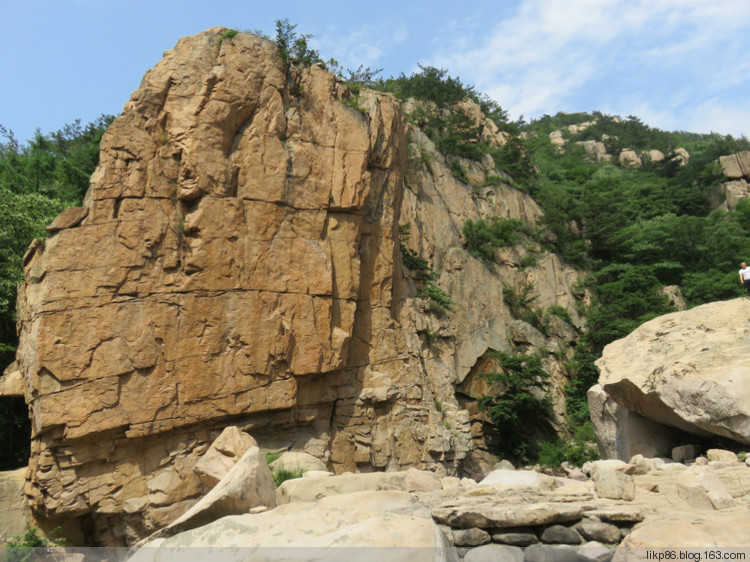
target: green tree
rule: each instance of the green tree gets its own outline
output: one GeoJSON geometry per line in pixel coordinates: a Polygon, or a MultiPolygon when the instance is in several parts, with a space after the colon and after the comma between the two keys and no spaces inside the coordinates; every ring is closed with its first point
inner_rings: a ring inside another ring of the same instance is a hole
{"type": "Polygon", "coordinates": [[[53,199],[39,193],[14,193],[0,186],[0,332],[5,349],[4,364],[9,363],[8,346],[15,347],[15,310],[16,288],[23,280],[22,258],[32,239],[46,235],[45,228],[66,206],[65,202],[53,199]]]}
{"type": "Polygon", "coordinates": [[[309,34],[298,35],[296,31],[297,24],[291,24],[287,18],[281,19],[275,21],[276,33],[276,43],[279,49],[279,55],[285,64],[292,61],[301,63],[307,65],[323,62],[318,51],[310,48],[309,43],[313,36],[309,34]]]}
{"type": "Polygon", "coordinates": [[[541,437],[548,437],[553,434],[549,421],[551,413],[552,403],[548,390],[550,376],[542,367],[539,357],[528,355],[517,355],[513,356],[500,352],[492,352],[488,355],[495,357],[502,367],[502,371],[482,374],[489,383],[500,383],[502,390],[495,395],[482,397],[479,401],[479,409],[488,412],[493,424],[499,433],[502,444],[497,452],[502,455],[521,460],[535,460],[538,453],[536,442],[541,437]]]}

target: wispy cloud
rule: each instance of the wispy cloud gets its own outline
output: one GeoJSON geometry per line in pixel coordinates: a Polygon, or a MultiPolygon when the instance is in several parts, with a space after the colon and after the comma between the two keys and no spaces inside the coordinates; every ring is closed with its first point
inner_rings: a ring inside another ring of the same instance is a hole
{"type": "MultiPolygon", "coordinates": [[[[497,24],[481,42],[469,42],[461,35],[447,39],[445,50],[428,62],[447,68],[494,97],[514,115],[536,116],[586,105],[589,110],[610,106],[645,110],[663,122],[675,123],[703,106],[702,113],[715,119],[718,127],[732,123],[728,113],[741,107],[734,103],[731,110],[721,111],[722,89],[744,84],[750,89],[750,40],[745,32],[750,26],[750,3],[746,0],[628,0],[577,0],[571,3],[552,0],[523,0],[513,15],[497,24]],[[682,101],[677,106],[673,105],[676,92],[682,101]]],[[[745,121],[744,132],[750,134],[750,122],[745,121]]],[[[692,123],[705,125],[706,118],[692,123]]]]}
{"type": "Polygon", "coordinates": [[[367,25],[342,33],[337,28],[314,38],[314,46],[324,53],[329,54],[341,63],[343,67],[356,69],[359,65],[370,66],[377,66],[377,62],[389,51],[407,40],[408,36],[407,27],[403,24],[398,26],[372,25],[367,25]]]}

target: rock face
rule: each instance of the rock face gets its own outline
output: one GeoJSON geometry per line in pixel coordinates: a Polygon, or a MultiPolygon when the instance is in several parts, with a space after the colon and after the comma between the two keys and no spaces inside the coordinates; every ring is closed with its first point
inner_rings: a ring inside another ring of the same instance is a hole
{"type": "Polygon", "coordinates": [[[0,472],[0,544],[5,545],[13,536],[23,534],[28,526],[34,523],[23,492],[26,469],[22,468],[12,471],[6,471],[0,472]]]}
{"type": "Polygon", "coordinates": [[[726,209],[734,209],[740,200],[750,197],[750,151],[744,151],[739,153],[720,157],[719,162],[723,173],[728,181],[723,182],[720,186],[719,192],[717,193],[718,199],[713,202],[714,207],[726,209]]]}
{"type": "Polygon", "coordinates": [[[587,393],[591,421],[593,426],[600,456],[604,459],[616,459],[627,461],[639,454],[648,457],[656,457],[672,449],[675,442],[679,441],[682,432],[674,428],[660,424],[620,405],[611,396],[605,392],[601,385],[597,384],[590,388],[587,393]]]}
{"type": "Polygon", "coordinates": [[[750,443],[750,372],[746,359],[750,351],[750,329],[740,319],[750,316],[750,302],[746,298],[712,303],[691,309],[662,316],[644,324],[628,336],[605,347],[602,357],[597,362],[600,372],[600,383],[606,393],[619,405],[661,424],[699,435],[717,435],[745,444],[750,443]]]}
{"type": "MultiPolygon", "coordinates": [[[[26,281],[19,292],[20,344],[12,383],[0,384],[7,393],[24,393],[32,416],[32,454],[26,492],[36,513],[51,520],[80,518],[89,544],[130,544],[177,519],[197,502],[213,479],[194,466],[224,427],[232,424],[250,432],[262,447],[289,448],[316,456],[333,472],[418,468],[454,475],[466,465],[494,464],[483,442],[481,417],[472,391],[457,399],[456,386],[479,375],[488,350],[538,347],[550,350],[542,364],[553,376],[553,393],[562,397],[565,367],[582,322],[575,309],[578,272],[563,266],[555,256],[540,251],[535,266],[520,267],[527,252],[522,246],[499,250],[497,264],[485,264],[464,250],[461,230],[465,221],[495,216],[534,222],[542,213],[529,197],[503,183],[472,188],[454,178],[445,159],[421,131],[408,126],[401,105],[393,96],[364,90],[356,101],[364,112],[341,102],[352,95],[344,84],[322,68],[284,64],[273,43],[246,33],[222,40],[223,28],[216,28],[180,41],[146,77],[102,139],[100,162],[82,209],[67,211],[51,225],[49,239],[33,244],[25,257],[26,281]],[[534,284],[539,307],[562,306],[570,311],[571,322],[552,317],[545,333],[513,317],[503,299],[503,288],[534,284]],[[439,275],[437,282],[457,305],[450,315],[417,296],[414,274],[403,265],[402,246],[422,255],[439,275]]],[[[468,178],[507,177],[491,163],[463,162],[468,178]]],[[[504,138],[485,121],[484,135],[504,138]]]]}

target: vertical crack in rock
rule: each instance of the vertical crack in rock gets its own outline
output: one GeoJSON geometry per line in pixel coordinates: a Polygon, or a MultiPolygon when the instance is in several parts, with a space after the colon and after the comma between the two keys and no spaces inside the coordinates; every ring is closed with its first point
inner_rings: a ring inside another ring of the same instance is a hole
{"type": "MultiPolygon", "coordinates": [[[[223,427],[233,423],[252,433],[261,445],[291,447],[318,455],[334,472],[419,467],[454,475],[472,447],[469,415],[457,402],[454,388],[487,349],[508,349],[513,321],[507,317],[502,300],[502,284],[518,275],[515,267],[488,268],[465,251],[460,235],[462,221],[489,215],[525,217],[540,213],[529,197],[507,186],[491,187],[493,204],[474,199],[469,188],[455,183],[442,157],[432,162],[438,176],[406,158],[409,138],[430,142],[408,126],[400,103],[393,96],[364,90],[358,98],[368,117],[339,101],[349,94],[346,85],[320,67],[284,66],[272,42],[243,33],[218,45],[224,29],[216,28],[182,40],[151,70],[102,139],[100,162],[86,197],[87,216],[77,224],[55,231],[45,243],[31,248],[25,258],[26,283],[20,288],[18,369],[25,380],[34,433],[27,492],[35,511],[54,522],[80,516],[86,523],[88,544],[128,545],[177,518],[206,490],[192,466],[223,427]],[[440,270],[440,283],[460,306],[451,317],[427,310],[402,263],[398,237],[400,224],[415,224],[420,246],[440,270]],[[416,191],[403,189],[405,173],[417,173],[416,191]],[[425,346],[419,334],[437,333],[437,341],[425,346]]],[[[534,274],[564,284],[568,308],[576,275],[544,256],[534,274]]],[[[554,287],[539,297],[539,305],[560,304],[554,287]]]]}

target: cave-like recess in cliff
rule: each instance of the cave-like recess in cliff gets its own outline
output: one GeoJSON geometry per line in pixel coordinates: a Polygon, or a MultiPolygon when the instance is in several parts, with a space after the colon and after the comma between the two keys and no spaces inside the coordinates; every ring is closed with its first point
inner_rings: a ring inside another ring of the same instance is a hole
{"type": "Polygon", "coordinates": [[[23,397],[15,396],[0,397],[0,417],[3,421],[0,425],[0,470],[12,470],[26,466],[29,461],[31,426],[28,414],[28,408],[23,397]]]}

